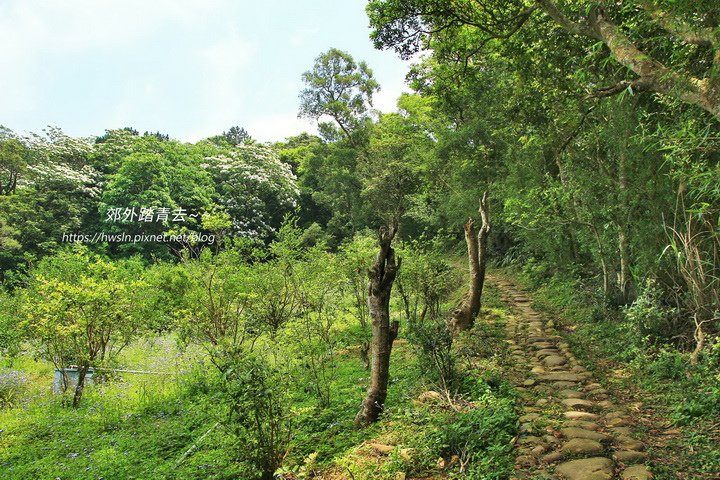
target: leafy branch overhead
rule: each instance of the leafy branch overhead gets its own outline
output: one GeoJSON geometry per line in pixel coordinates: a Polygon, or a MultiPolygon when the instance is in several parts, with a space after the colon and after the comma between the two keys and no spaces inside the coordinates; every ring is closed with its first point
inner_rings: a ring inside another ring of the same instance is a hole
{"type": "MultiPolygon", "coordinates": [[[[644,90],[673,96],[686,103],[696,105],[720,119],[720,6],[714,2],[636,0],[631,2],[582,1],[571,5],[550,0],[488,2],[482,0],[471,2],[447,2],[436,0],[374,0],[366,7],[374,30],[372,37],[378,48],[393,48],[405,58],[426,49],[454,54],[466,63],[483,56],[483,46],[492,41],[504,41],[524,29],[538,29],[549,20],[582,43],[589,52],[595,42],[601,42],[606,54],[628,71],[625,78],[606,87],[588,86],[597,95],[613,95],[627,89],[644,90]],[[658,28],[670,34],[670,42],[657,39],[658,28]]],[[[553,50],[552,43],[545,47],[553,50]]]]}

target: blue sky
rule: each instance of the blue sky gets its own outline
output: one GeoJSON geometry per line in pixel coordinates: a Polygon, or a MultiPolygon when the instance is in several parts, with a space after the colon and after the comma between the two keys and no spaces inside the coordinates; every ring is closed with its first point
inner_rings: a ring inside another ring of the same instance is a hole
{"type": "Polygon", "coordinates": [[[390,51],[377,51],[372,46],[362,0],[0,0],[0,123],[19,133],[38,132],[47,125],[58,126],[73,137],[101,134],[105,129],[131,126],[141,131],[160,131],[183,141],[195,141],[223,131],[233,125],[243,126],[259,141],[279,140],[304,131],[315,131],[314,122],[297,119],[298,95],[302,88],[301,73],[311,68],[315,56],[333,46],[369,63],[382,87],[374,105],[382,111],[394,110],[396,98],[405,90],[404,78],[409,66],[390,51]]]}

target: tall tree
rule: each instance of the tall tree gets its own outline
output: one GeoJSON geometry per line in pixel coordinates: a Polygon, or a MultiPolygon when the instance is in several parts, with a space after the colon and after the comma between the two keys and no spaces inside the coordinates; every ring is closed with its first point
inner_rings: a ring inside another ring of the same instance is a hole
{"type": "Polygon", "coordinates": [[[17,188],[19,178],[21,174],[27,167],[27,149],[21,142],[14,138],[10,138],[5,140],[0,141],[0,195],[7,195],[14,194],[17,188]]]}
{"type": "Polygon", "coordinates": [[[373,72],[364,61],[356,62],[350,54],[337,49],[333,48],[315,58],[313,69],[304,73],[302,78],[307,87],[300,94],[301,103],[299,117],[311,118],[317,120],[325,116],[332,118],[348,140],[355,144],[353,133],[368,115],[368,111],[372,104],[372,95],[380,89],[379,85],[373,76],[373,72]]]}
{"type": "Polygon", "coordinates": [[[237,126],[232,126],[227,132],[223,132],[222,136],[227,140],[227,142],[234,146],[236,146],[252,140],[252,138],[248,132],[244,128],[237,126]]]}

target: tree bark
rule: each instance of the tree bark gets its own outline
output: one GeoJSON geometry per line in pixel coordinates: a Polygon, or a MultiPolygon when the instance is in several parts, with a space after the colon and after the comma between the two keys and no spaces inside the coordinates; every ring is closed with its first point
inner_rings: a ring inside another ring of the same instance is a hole
{"type": "MultiPolygon", "coordinates": [[[[486,270],[488,253],[487,252],[487,245],[491,227],[489,220],[489,215],[487,201],[487,191],[485,191],[480,201],[479,212],[481,216],[482,225],[478,234],[479,254],[479,286],[480,304],[481,302],[486,270]]],[[[478,310],[480,306],[478,304],[478,310]]]]}
{"type": "MultiPolygon", "coordinates": [[[[618,247],[620,259],[619,285],[620,289],[620,303],[627,306],[630,302],[630,294],[632,286],[631,261],[629,242],[628,238],[630,209],[628,188],[627,163],[628,135],[623,140],[619,157],[618,172],[619,215],[620,217],[617,222],[618,230],[618,247]]],[[[629,131],[627,135],[631,134],[629,131]]]]}
{"type": "Polygon", "coordinates": [[[401,263],[400,258],[396,256],[391,244],[397,230],[397,225],[389,227],[381,227],[379,234],[379,240],[380,250],[372,266],[368,272],[368,305],[372,323],[371,362],[370,384],[365,398],[354,422],[356,427],[362,427],[377,421],[384,408],[389,377],[390,356],[393,342],[397,336],[399,327],[399,321],[390,322],[389,306],[392,287],[401,263]]]}
{"type": "Polygon", "coordinates": [[[84,389],[86,376],[89,369],[89,363],[82,363],[78,368],[78,379],[76,387],[74,393],[72,405],[74,408],[78,406],[80,402],[82,395],[84,389]]]}
{"type": "Polygon", "coordinates": [[[487,259],[487,241],[490,230],[487,207],[487,192],[485,192],[480,202],[480,211],[482,223],[476,238],[474,231],[474,221],[470,218],[464,226],[468,255],[470,278],[469,290],[460,306],[454,310],[448,323],[453,335],[472,328],[476,317],[480,309],[487,259]]]}
{"type": "Polygon", "coordinates": [[[596,225],[592,222],[588,222],[588,225],[591,230],[596,241],[602,272],[603,280],[603,297],[605,301],[609,301],[610,281],[610,276],[605,257],[605,252],[603,246],[602,240],[596,225]]]}

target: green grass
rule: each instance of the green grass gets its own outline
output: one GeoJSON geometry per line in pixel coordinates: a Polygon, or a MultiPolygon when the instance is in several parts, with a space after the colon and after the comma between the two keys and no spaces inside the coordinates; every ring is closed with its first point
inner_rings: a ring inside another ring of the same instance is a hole
{"type": "MultiPolygon", "coordinates": [[[[224,415],[224,408],[217,402],[215,372],[202,362],[202,352],[179,350],[170,336],[141,340],[126,350],[118,366],[133,369],[182,372],[176,376],[123,374],[87,388],[79,409],[63,406],[62,398],[49,393],[53,366],[33,360],[30,354],[17,358],[13,368],[30,373],[31,383],[18,406],[0,411],[0,467],[6,480],[44,478],[81,479],[234,479],[253,478],[236,459],[232,436],[221,427],[213,430],[198,448],[177,467],[178,458],[224,415]]],[[[430,388],[419,369],[412,345],[400,338],[394,346],[386,411],[381,422],[360,431],[351,427],[364,394],[369,374],[352,348],[340,355],[329,408],[316,410],[312,396],[300,394],[293,408],[297,415],[297,429],[287,461],[288,468],[301,464],[311,454],[316,453],[317,470],[351,469],[358,478],[394,478],[395,472],[451,476],[455,470],[439,471],[436,465],[439,456],[451,458],[457,448],[451,437],[464,436],[469,432],[483,432],[474,447],[476,476],[466,478],[506,478],[512,463],[511,443],[516,421],[511,390],[501,380],[488,380],[499,367],[497,356],[477,354],[469,395],[477,408],[457,413],[445,407],[426,406],[414,401],[421,392],[430,388]],[[414,451],[411,462],[396,453],[379,460],[362,445],[370,441],[388,442],[414,451]]],[[[502,329],[485,324],[468,337],[465,346],[467,351],[500,351],[502,329]]]]}

